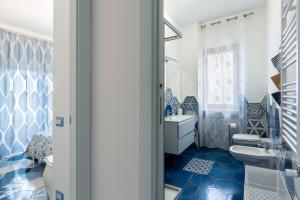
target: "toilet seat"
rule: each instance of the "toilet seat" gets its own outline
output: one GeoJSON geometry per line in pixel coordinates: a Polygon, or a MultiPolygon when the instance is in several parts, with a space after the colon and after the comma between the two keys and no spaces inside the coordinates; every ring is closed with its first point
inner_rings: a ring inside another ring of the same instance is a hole
{"type": "Polygon", "coordinates": [[[255,142],[256,141],[260,141],[260,137],[257,135],[241,134],[234,134],[232,138],[233,138],[233,140],[245,141],[243,140],[255,142]]]}
{"type": "Polygon", "coordinates": [[[255,146],[256,146],[261,142],[261,138],[257,135],[241,134],[234,134],[232,137],[233,144],[238,145],[255,146]]]}

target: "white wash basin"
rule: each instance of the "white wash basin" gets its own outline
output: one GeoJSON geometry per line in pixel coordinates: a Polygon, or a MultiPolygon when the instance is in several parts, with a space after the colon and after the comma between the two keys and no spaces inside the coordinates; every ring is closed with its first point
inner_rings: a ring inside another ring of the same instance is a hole
{"type": "Polygon", "coordinates": [[[172,115],[174,116],[165,117],[165,121],[168,122],[175,122],[179,123],[190,119],[192,118],[196,118],[195,117],[194,115],[172,115]]]}
{"type": "Polygon", "coordinates": [[[276,150],[266,150],[263,148],[259,148],[246,146],[232,145],[229,150],[232,156],[236,159],[243,162],[248,165],[260,166],[261,167],[275,168],[276,166],[276,161],[279,154],[280,153],[276,150]]]}

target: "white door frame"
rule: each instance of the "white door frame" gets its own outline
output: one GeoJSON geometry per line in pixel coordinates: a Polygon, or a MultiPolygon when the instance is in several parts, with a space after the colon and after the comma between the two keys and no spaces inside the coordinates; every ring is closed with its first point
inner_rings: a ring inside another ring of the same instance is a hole
{"type": "Polygon", "coordinates": [[[91,0],[74,0],[72,20],[74,33],[77,35],[73,39],[73,45],[76,52],[74,52],[75,57],[71,58],[74,62],[74,68],[71,67],[71,76],[70,80],[71,96],[70,100],[71,102],[71,134],[71,158],[71,166],[76,166],[71,169],[71,195],[72,199],[80,200],[83,199],[91,199],[91,37],[91,0]],[[72,133],[76,133],[73,136],[72,133]]]}
{"type": "Polygon", "coordinates": [[[54,119],[54,177],[54,194],[50,194],[56,196],[56,191],[63,192],[65,200],[72,200],[91,199],[91,148],[90,141],[91,135],[90,126],[91,110],[90,104],[91,98],[91,85],[90,81],[91,65],[91,0],[54,0],[54,75],[55,85],[54,92],[55,96],[54,119]],[[64,118],[63,127],[55,127],[55,119],[58,115],[64,118]]]}
{"type": "Polygon", "coordinates": [[[152,121],[154,122],[152,126],[154,131],[153,138],[152,147],[153,151],[152,153],[153,157],[152,166],[153,170],[152,172],[154,177],[153,182],[154,185],[152,186],[153,200],[164,200],[164,155],[163,134],[164,112],[164,40],[163,7],[163,0],[157,0],[153,2],[153,6],[152,10],[153,16],[153,28],[152,26],[153,34],[152,42],[153,46],[153,72],[152,77],[153,89],[152,93],[153,99],[153,108],[153,112],[154,112],[152,121]]]}

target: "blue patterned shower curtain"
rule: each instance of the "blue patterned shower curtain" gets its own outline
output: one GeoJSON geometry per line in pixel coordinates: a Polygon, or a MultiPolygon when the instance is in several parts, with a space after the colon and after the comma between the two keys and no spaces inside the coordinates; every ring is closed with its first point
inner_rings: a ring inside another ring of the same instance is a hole
{"type": "Polygon", "coordinates": [[[52,105],[53,83],[53,48],[52,43],[32,38],[27,37],[0,29],[0,157],[9,156],[13,154],[24,152],[33,135],[52,135],[52,105]]]}

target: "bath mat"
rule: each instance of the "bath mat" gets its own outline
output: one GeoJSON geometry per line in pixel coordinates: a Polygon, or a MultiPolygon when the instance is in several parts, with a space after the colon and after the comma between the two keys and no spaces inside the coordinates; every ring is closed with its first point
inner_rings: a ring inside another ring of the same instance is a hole
{"type": "Polygon", "coordinates": [[[202,175],[208,175],[214,163],[214,161],[209,160],[205,160],[201,159],[193,158],[184,168],[183,170],[194,173],[202,175]]]}

